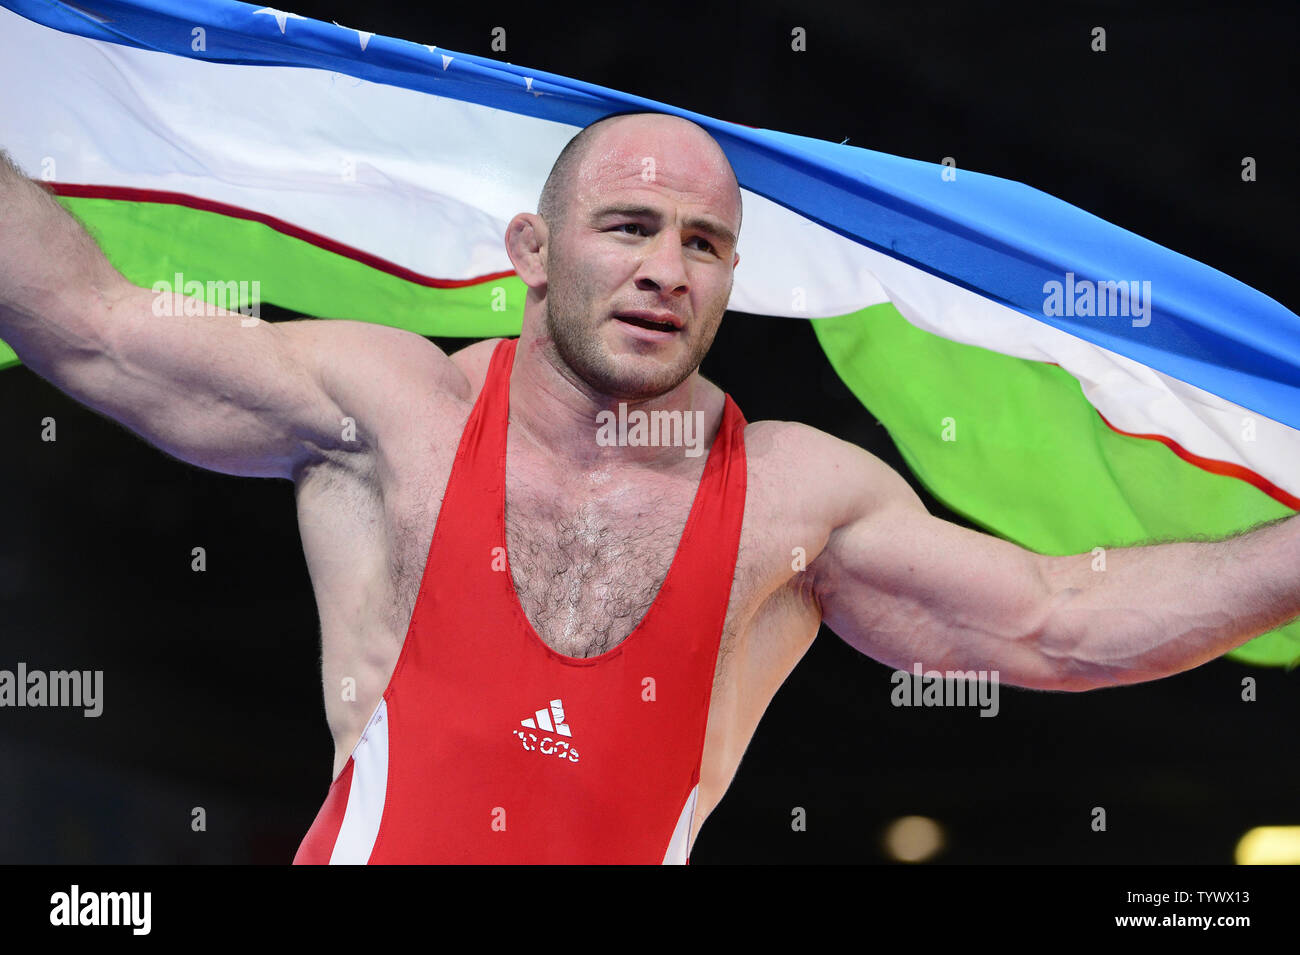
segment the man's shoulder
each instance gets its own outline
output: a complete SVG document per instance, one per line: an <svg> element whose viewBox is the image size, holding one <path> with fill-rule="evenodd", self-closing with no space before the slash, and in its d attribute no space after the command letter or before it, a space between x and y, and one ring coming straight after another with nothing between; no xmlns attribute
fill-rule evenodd
<svg viewBox="0 0 1300 955"><path fill-rule="evenodd" d="M473 404L490 356L490 347L479 371L477 357L491 343L479 342L453 357L424 335L380 323L335 319L307 319L276 325L294 340L293 350L307 366L342 415L355 421L356 440L348 450L367 452L383 441L419 430L413 423L426 418L439 427Z"/></svg>
<svg viewBox="0 0 1300 955"><path fill-rule="evenodd" d="M477 398L486 379L491 360L496 348L503 338L491 338L472 343L449 353L448 357L464 376L468 383L468 392L464 397Z"/></svg>
<svg viewBox="0 0 1300 955"><path fill-rule="evenodd" d="M745 443L751 477L762 485L767 485L788 506L800 506L837 526L849 515L860 512L868 503L894 494L899 485L906 487L906 483L890 465L865 449L801 422L776 420L761 420L746 424Z"/></svg>
<svg viewBox="0 0 1300 955"><path fill-rule="evenodd" d="M811 485L822 483L817 476L824 467L828 454L833 451L833 437L800 422L766 419L745 423L744 442L750 491L769 501L782 513L817 511L820 496Z"/></svg>
<svg viewBox="0 0 1300 955"><path fill-rule="evenodd" d="M744 435L747 454L760 459L766 459L771 465L794 465L800 463L812 464L828 455L839 453L839 446L853 447L829 434L802 422L770 419L747 422Z"/></svg>
<svg viewBox="0 0 1300 955"><path fill-rule="evenodd" d="M326 383L346 392L376 388L387 392L412 387L455 394L465 392L465 374L457 363L433 342L418 333L377 322L339 319L300 319L275 326L291 342L294 353L311 366Z"/></svg>

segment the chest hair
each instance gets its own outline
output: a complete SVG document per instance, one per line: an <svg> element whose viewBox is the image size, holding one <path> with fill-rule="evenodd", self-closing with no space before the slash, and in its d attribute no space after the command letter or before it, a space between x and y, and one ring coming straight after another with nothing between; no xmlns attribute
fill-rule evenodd
<svg viewBox="0 0 1300 955"><path fill-rule="evenodd" d="M594 657L617 646L633 632L651 607L667 575L686 523L692 501L688 495L677 495L669 502L648 493L640 504L618 504L598 499L561 500L553 493L544 496L525 486L509 493L506 511L506 539L512 578L523 609L542 641L559 653L578 658Z"/></svg>

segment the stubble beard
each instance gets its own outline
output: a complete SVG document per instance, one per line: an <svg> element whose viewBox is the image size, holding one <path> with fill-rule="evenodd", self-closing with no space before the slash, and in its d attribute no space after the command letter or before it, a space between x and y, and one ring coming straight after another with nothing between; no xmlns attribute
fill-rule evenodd
<svg viewBox="0 0 1300 955"><path fill-rule="evenodd" d="M696 370L712 343L716 328L705 338L696 333L687 356L671 365L638 361L634 355L614 356L608 353L599 334L599 323L607 319L603 316L591 317L589 307L592 297L576 282L559 283L575 290L573 295L556 295L557 283L551 282L548 288L545 309L545 327L559 359L572 375L598 394L622 400L637 401L658 397L676 388Z"/></svg>

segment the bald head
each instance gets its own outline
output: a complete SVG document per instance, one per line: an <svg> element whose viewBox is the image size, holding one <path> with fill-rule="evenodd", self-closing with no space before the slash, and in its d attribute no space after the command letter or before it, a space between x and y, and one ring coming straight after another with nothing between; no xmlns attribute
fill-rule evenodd
<svg viewBox="0 0 1300 955"><path fill-rule="evenodd" d="M566 145L551 171L540 198L538 213L519 213L507 227L507 249L519 275L529 287L523 332L546 348L553 366L572 384L601 396L640 400L663 395L690 379L710 346L726 310L740 256L736 248L741 218L741 195L734 171L718 143L694 122L660 113L636 113L607 117L585 128Z"/></svg>
<svg viewBox="0 0 1300 955"><path fill-rule="evenodd" d="M564 147L555 162L540 195L537 212L554 235L561 232L584 161L610 132L632 135L645 144L647 156L653 156L655 141L667 134L680 133L684 130L699 140L702 149L712 152L722 166L735 194L737 206L736 234L739 234L740 219L743 212L739 185L724 152L710 134L697 124L682 118L660 113L639 112L611 115L595 121L578 132Z"/></svg>

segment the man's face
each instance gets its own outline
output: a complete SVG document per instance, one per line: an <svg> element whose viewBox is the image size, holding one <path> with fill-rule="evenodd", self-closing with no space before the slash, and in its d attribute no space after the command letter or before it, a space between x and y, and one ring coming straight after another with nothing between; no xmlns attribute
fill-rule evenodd
<svg viewBox="0 0 1300 955"><path fill-rule="evenodd" d="M559 234L551 232L547 256L546 327L560 357L577 376L598 393L629 400L647 399L671 391L697 368L714 339L731 293L740 210L734 177L719 150L701 131L689 125L635 117L612 123L589 149L568 192L568 209Z"/></svg>

